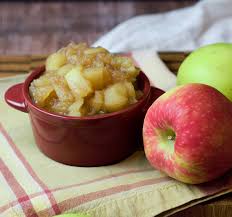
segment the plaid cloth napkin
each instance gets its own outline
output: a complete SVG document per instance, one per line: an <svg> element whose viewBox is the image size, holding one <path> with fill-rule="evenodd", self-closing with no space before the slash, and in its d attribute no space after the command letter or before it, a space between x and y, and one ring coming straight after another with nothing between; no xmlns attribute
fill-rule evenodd
<svg viewBox="0 0 232 217"><path fill-rule="evenodd" d="M226 193L231 192L232 180L231 172L219 179L212 182L201 185L189 185L179 182L152 168L146 159L143 151L138 151L128 158L118 164L107 166L86 168L69 166L61 164L49 159L40 152L35 144L28 116L28 114L22 113L7 106L3 99L5 90L14 84L24 81L25 75L11 78L1 79L0 82L0 216L7 217L21 216L46 217L62 213L70 213L81 212L86 213L93 217L95 216L102 217L133 217L137 216L142 217L150 217L158 215L166 216L185 208L209 199ZM175 85L175 78L164 65L155 53L147 52L136 52L131 54L136 62L149 77L153 84L163 89L167 89Z"/></svg>

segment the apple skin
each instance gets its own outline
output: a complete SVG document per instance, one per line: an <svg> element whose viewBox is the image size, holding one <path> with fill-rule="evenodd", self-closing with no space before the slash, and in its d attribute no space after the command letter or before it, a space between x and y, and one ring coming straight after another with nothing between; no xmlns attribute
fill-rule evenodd
<svg viewBox="0 0 232 217"><path fill-rule="evenodd" d="M228 170L232 168L232 103L222 94L214 88L203 84L186 84L170 90L161 96L151 105L146 114L143 127L143 132L144 148L146 156L151 165L157 169L178 180L187 183L196 184L206 182L214 179L223 174Z"/></svg>
<svg viewBox="0 0 232 217"><path fill-rule="evenodd" d="M178 71L177 78L177 84L180 85L190 83L201 83L209 85L217 89L232 101L232 43L216 43L218 44L213 44L202 47L196 50L189 55L183 62L180 67Z"/></svg>

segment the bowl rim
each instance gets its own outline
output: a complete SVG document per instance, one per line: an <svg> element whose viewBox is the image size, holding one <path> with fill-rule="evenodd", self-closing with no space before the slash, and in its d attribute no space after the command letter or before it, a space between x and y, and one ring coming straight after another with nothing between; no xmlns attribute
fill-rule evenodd
<svg viewBox="0 0 232 217"><path fill-rule="evenodd" d="M31 83L34 79L45 71L45 65L43 65L38 67L31 71L30 75L26 78L23 84L23 96L25 100L26 104L27 107L31 107L37 111L45 115L59 119L68 120L81 120L79 121L95 120L104 119L121 115L128 113L138 107L146 101L150 94L151 87L150 82L147 76L141 70L140 72L140 76L142 76L144 81L144 87L143 96L135 103L126 108L123 109L115 112L100 114L89 116L77 117L79 116L71 116L58 114L50 112L44 109L37 106L32 100L29 93L29 87Z"/></svg>

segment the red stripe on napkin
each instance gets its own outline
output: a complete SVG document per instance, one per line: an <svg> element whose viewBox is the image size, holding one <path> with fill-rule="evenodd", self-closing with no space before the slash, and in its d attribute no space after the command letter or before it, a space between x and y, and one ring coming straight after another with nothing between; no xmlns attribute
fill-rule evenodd
<svg viewBox="0 0 232 217"><path fill-rule="evenodd" d="M61 212L68 210L91 201L119 193L129 191L129 190L133 190L140 187L157 184L159 183L166 182L172 180L171 178L167 177L163 177L159 178L149 179L130 184L121 185L103 190L93 192L86 194L73 198L68 199L59 203L58 204L58 205L61 210ZM49 209L46 209L38 213L40 217L44 215L51 210Z"/></svg>
<svg viewBox="0 0 232 217"><path fill-rule="evenodd" d="M91 180L81 183L69 185L67 186L62 186L57 188L51 189L52 192L59 191L59 190L63 190L71 188L85 185L94 183L99 181L103 181L108 179L115 178L123 176L130 174L139 173L139 172L154 171L154 169L153 168L149 168L147 169L143 169L131 170L118 173L106 176L105 176Z"/></svg>
<svg viewBox="0 0 232 217"><path fill-rule="evenodd" d="M28 162L17 147L7 132L4 128L0 122L0 131L5 137L12 148L17 156L23 164L24 166L27 170L31 176L34 180L34 181L38 183L38 184L43 190L43 191L47 196L51 204L51 208L52 208L54 214L59 214L60 212L59 208L57 205L57 203L52 193L48 187L46 185L37 175L32 168Z"/></svg>
<svg viewBox="0 0 232 217"><path fill-rule="evenodd" d="M35 211L29 197L26 193L22 187L17 181L14 176L2 160L0 157L0 170L2 174L7 182L9 186L14 193L16 197L18 202L22 208L23 212L24 212L25 216L37 217L38 216Z"/></svg>
<svg viewBox="0 0 232 217"><path fill-rule="evenodd" d="M135 169L121 172L106 176L101 177L91 180L80 183L65 186L57 187L59 188L50 189L51 192L55 192L58 191L72 188L86 185L113 178L121 177L130 174L134 174L142 172L151 171L155 170L152 168L148 168L146 169ZM8 209L9 208L14 206L18 204L18 201L13 201L8 204L1 207L0 208L0 213ZM32 195L31 193L30 198L34 198L40 196L44 194L44 192L38 192L33 194Z"/></svg>

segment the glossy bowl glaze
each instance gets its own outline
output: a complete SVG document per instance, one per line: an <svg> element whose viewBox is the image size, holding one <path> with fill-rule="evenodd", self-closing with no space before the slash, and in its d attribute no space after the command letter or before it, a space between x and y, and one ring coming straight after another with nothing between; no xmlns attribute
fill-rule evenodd
<svg viewBox="0 0 232 217"><path fill-rule="evenodd" d="M44 72L44 66L36 69L27 77L24 83L17 84L8 89L5 94L5 101L11 106L21 111L28 113L30 118L35 140L37 145L42 152L49 157L54 160L65 164L79 166L98 166L112 164L123 160L134 152L142 142L142 126L144 117L147 110L154 100L164 92L151 86L148 79L141 71L138 77L138 84L139 88L144 93L141 99L136 103L123 110L116 112L105 114L83 117L79 117L65 116L52 113L38 107L34 104L30 96L29 91L30 83Z"/></svg>

